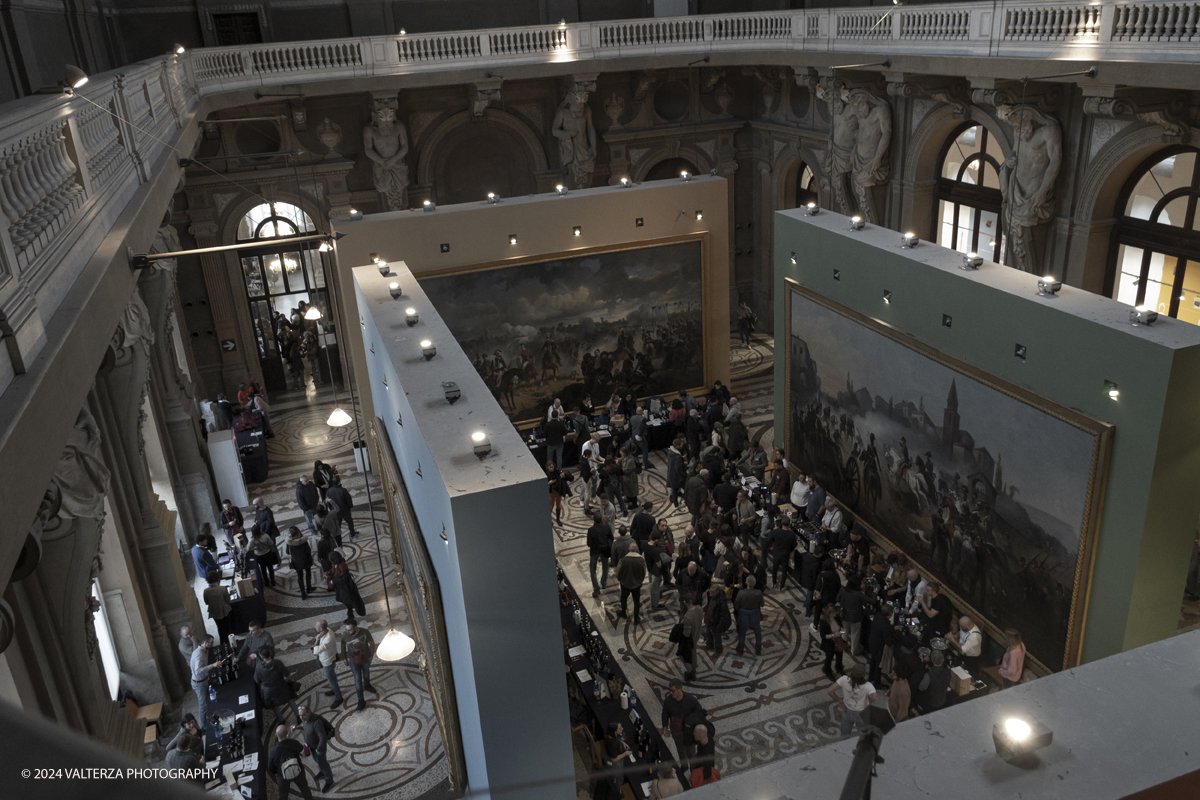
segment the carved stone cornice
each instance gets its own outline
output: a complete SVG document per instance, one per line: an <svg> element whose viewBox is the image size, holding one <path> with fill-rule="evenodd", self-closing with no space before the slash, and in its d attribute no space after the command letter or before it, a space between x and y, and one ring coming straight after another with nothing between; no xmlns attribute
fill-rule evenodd
<svg viewBox="0 0 1200 800"><path fill-rule="evenodd" d="M953 118L966 119L970 116L971 92L966 80L962 78L950 78L930 76L918 76L896 75L894 79L889 79L887 86L887 93L892 96L906 98L926 97L951 106Z"/></svg>
<svg viewBox="0 0 1200 800"><path fill-rule="evenodd" d="M1085 96L1083 107L1085 114L1098 117L1115 119L1138 120L1160 126L1163 131L1163 141L1169 143L1182 143L1190 140L1191 132L1188 120L1189 99L1186 93L1137 88L1123 88L1111 92L1111 96Z"/></svg>
<svg viewBox="0 0 1200 800"><path fill-rule="evenodd" d="M473 116L481 117L488 106L493 102L501 100L501 86L504 79L496 77L467 84L467 90L468 102L471 107Z"/></svg>
<svg viewBox="0 0 1200 800"><path fill-rule="evenodd" d="M1061 85L1053 83L981 79L971 78L971 102L977 105L990 106L999 110L1019 104L1033 106L1045 113L1056 111L1060 108L1063 100L1063 89Z"/></svg>

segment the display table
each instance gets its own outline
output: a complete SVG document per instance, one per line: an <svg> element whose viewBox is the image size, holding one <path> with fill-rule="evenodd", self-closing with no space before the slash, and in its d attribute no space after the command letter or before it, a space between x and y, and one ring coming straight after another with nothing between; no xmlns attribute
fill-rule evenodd
<svg viewBox="0 0 1200 800"><path fill-rule="evenodd" d="M262 747L263 718L252 667L242 661L237 678L216 687L216 702L209 701L209 715L220 717L222 712L235 714L239 718L233 731L218 740L216 728L209 720L205 720L205 757L208 762L219 761L218 776L222 783L226 782L225 771L226 765L239 764L236 770L240 787L249 788L251 800L263 800L267 797L265 784L267 753ZM241 754L234 758L231 742L241 737ZM258 762L250 767L244 759L253 760L256 755ZM246 776L250 777L244 785L239 782Z"/></svg>
<svg viewBox="0 0 1200 800"><path fill-rule="evenodd" d="M623 687L628 685L625 675L616 663L602 637L595 633L585 634L585 629L594 629L585 608L567 579L560 574L560 579L565 586L571 602L561 606L563 628L567 645L566 658L571 678L580 689L600 731L604 731L610 723L619 722L624 728L626 742L636 751L637 745L634 735L636 719L640 718L649 736L649 749L631 765L623 769L624 778L637 800L647 800L651 781L656 777L655 766L658 762L672 763L675 759L662 737L656 722L638 698L631 701L627 709L622 708L620 698L596 698L592 683L596 680L588 652L583 645L587 635L597 640L602 654L602 672L611 674ZM682 769L677 769L677 776L685 788L690 788ZM581 623L576 623L574 614L576 608L580 609Z"/></svg>
<svg viewBox="0 0 1200 800"><path fill-rule="evenodd" d="M232 612L229 616L230 631L239 635L247 633L250 621L257 621L262 624L266 623L265 599L255 558L251 555L246 556L247 568L255 590L253 595L245 597L237 596L234 575L234 563L227 553L218 558L222 573L221 585L230 590Z"/></svg>

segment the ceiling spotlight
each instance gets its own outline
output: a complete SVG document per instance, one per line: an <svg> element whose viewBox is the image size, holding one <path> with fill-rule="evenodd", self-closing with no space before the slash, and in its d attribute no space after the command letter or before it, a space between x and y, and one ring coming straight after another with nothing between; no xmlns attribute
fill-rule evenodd
<svg viewBox="0 0 1200 800"><path fill-rule="evenodd" d="M638 227L643 227L644 225L644 219L642 218L636 218L635 221L635 226Z"/></svg>
<svg viewBox="0 0 1200 800"><path fill-rule="evenodd" d="M835 269L833 272L833 276L834 280L840 282L841 276L841 270Z"/></svg>
<svg viewBox="0 0 1200 800"><path fill-rule="evenodd" d="M173 47L174 54L178 55L182 55L185 53L186 49L184 45L177 43Z"/></svg>
<svg viewBox="0 0 1200 800"><path fill-rule="evenodd" d="M518 240L516 234L510 234L508 238L510 245L516 245Z"/></svg>
<svg viewBox="0 0 1200 800"><path fill-rule="evenodd" d="M393 282L389 284L389 293L394 300L398 300L403 294L402 290L398 282Z"/></svg>
<svg viewBox="0 0 1200 800"><path fill-rule="evenodd" d="M685 182L690 182L691 178L690 173L686 171L682 171L680 174L681 179Z"/></svg>
<svg viewBox="0 0 1200 800"><path fill-rule="evenodd" d="M808 202L805 207L807 216L813 216L817 214L820 210L818 205L814 202Z"/></svg>
<svg viewBox="0 0 1200 800"><path fill-rule="evenodd" d="M1019 343L1015 344L1014 356L1018 358L1023 361L1025 361L1027 356L1027 347Z"/></svg>
<svg viewBox="0 0 1200 800"><path fill-rule="evenodd" d="M983 258L973 251L963 256L962 270L972 270L977 269L983 264Z"/></svg>
<svg viewBox="0 0 1200 800"><path fill-rule="evenodd" d="M1119 397L1118 383L1108 380L1104 380L1104 390L1106 395L1115 402Z"/></svg>
<svg viewBox="0 0 1200 800"><path fill-rule="evenodd" d="M1053 735L1045 725L1031 718L1021 718L1013 716L993 724L993 739L997 754L1006 761L1020 760L1038 750L1051 744Z"/></svg>
<svg viewBox="0 0 1200 800"><path fill-rule="evenodd" d="M332 244L327 240L323 240L317 248L318 252L328 252L333 249Z"/></svg>
<svg viewBox="0 0 1200 800"><path fill-rule="evenodd" d="M442 243L439 247L441 253L450 253L450 243Z"/></svg>
<svg viewBox="0 0 1200 800"><path fill-rule="evenodd" d="M1038 294L1045 295L1055 295L1062 287L1062 282L1057 280L1053 275L1048 275L1039 279L1037 283Z"/></svg>
<svg viewBox="0 0 1200 800"><path fill-rule="evenodd" d="M409 327L415 326L419 321L419 315L416 309L411 307L405 309L405 321Z"/></svg>
<svg viewBox="0 0 1200 800"><path fill-rule="evenodd" d="M905 248L911 248L916 246L919 242L919 238L912 232L903 233L901 246Z"/></svg>
<svg viewBox="0 0 1200 800"><path fill-rule="evenodd" d="M574 226L573 228L573 232L574 236L580 236L581 234L581 226Z"/></svg>
<svg viewBox="0 0 1200 800"><path fill-rule="evenodd" d="M886 305L891 303L892 294L891 291L885 290L883 294L883 299Z"/></svg>
<svg viewBox="0 0 1200 800"><path fill-rule="evenodd" d="M703 212L702 210L698 210L695 212L695 216L696 220L702 220L703 218Z"/></svg>
<svg viewBox="0 0 1200 800"><path fill-rule="evenodd" d="M567 193L567 188L562 184L558 184L555 188L556 193L560 196L565 196Z"/></svg>
<svg viewBox="0 0 1200 800"><path fill-rule="evenodd" d="M380 275L385 277L389 275L390 269L388 262L384 261L376 261L377 265Z"/></svg>
<svg viewBox="0 0 1200 800"><path fill-rule="evenodd" d="M942 325L948 328L952 327L952 317L946 314L942 314Z"/></svg>
<svg viewBox="0 0 1200 800"><path fill-rule="evenodd" d="M446 400L451 404L455 403L461 396L461 390L456 382L443 382L441 384Z"/></svg>
<svg viewBox="0 0 1200 800"><path fill-rule="evenodd" d="M1135 325L1150 325L1158 319L1158 313L1147 306L1143 305L1130 310L1129 315L1130 322Z"/></svg>
<svg viewBox="0 0 1200 800"><path fill-rule="evenodd" d="M793 250L790 255L790 260L791 264L796 265L798 262L797 258L797 253Z"/></svg>
<svg viewBox="0 0 1200 800"><path fill-rule="evenodd" d="M632 181L627 177L622 177L620 180L620 185L623 187L628 188L633 185Z"/></svg>
<svg viewBox="0 0 1200 800"><path fill-rule="evenodd" d="M499 200L499 196L495 193L489 192L487 195L487 202L493 205L498 204Z"/></svg>
<svg viewBox="0 0 1200 800"><path fill-rule="evenodd" d="M858 216L851 217L849 226L851 230L856 231L862 230L865 226L865 222L862 217Z"/></svg>
<svg viewBox="0 0 1200 800"><path fill-rule="evenodd" d="M430 200L425 200L423 203L423 207L424 211L428 213L436 211L436 204Z"/></svg>
<svg viewBox="0 0 1200 800"><path fill-rule="evenodd" d="M64 65L63 80L63 85L65 89L76 90L88 83L89 77L79 67L69 64Z"/></svg>
<svg viewBox="0 0 1200 800"><path fill-rule="evenodd" d="M481 459L491 452L491 444L486 434L482 431L477 431L471 434L471 439L473 443L473 450L475 455Z"/></svg>
<svg viewBox="0 0 1200 800"><path fill-rule="evenodd" d="M327 420L327 424L332 427L343 427L350 424L353 420L347 412L338 407L333 410Z"/></svg>
<svg viewBox="0 0 1200 800"><path fill-rule="evenodd" d="M436 354L437 351L435 346L431 341L426 339L420 342L421 351L423 356L427 361L432 359Z"/></svg>
<svg viewBox="0 0 1200 800"><path fill-rule="evenodd" d="M322 316L321 312L315 305L309 307L304 316L304 319L309 320L319 320Z"/></svg>

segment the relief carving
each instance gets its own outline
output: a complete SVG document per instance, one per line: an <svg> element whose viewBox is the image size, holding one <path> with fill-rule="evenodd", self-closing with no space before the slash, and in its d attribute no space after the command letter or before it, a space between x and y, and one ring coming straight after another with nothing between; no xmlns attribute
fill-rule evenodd
<svg viewBox="0 0 1200 800"><path fill-rule="evenodd" d="M578 81L567 93L556 114L552 128L553 135L558 138L560 161L573 189L590 187L595 166L596 146L596 135L590 109L587 105L589 93Z"/></svg>
<svg viewBox="0 0 1200 800"><path fill-rule="evenodd" d="M408 206L407 192L409 183L408 168L404 160L409 148L409 144L404 124L396 120L397 100L392 98L375 98L372 124L365 126L363 130L364 153L372 162L372 174L374 187L383 197L389 211L405 210Z"/></svg>
<svg viewBox="0 0 1200 800"><path fill-rule="evenodd" d="M816 94L830 106L831 130L826 162L827 186L838 208L845 214L857 214L870 222L878 222L878 215L874 207L873 188L887 182L890 170L889 151L892 128L890 104L863 89L849 89L838 79L820 79Z"/></svg>
<svg viewBox="0 0 1200 800"><path fill-rule="evenodd" d="M1054 200L1053 191L1062 160L1062 130L1056 120L1030 105L999 109L1000 116L1013 127L1017 139L1012 153L1000 168L999 179L1002 196L1002 216L1008 239L1009 264L1027 272L1040 274L1039 254L1034 244L1034 229L1049 220L1053 213Z"/></svg>
<svg viewBox="0 0 1200 800"><path fill-rule="evenodd" d="M104 515L104 496L108 487L110 472L104 463L101 448L99 427L89 411L85 408L80 410L74 427L69 435L52 481L57 485L60 497L58 516L62 518L81 518L102 519Z"/></svg>

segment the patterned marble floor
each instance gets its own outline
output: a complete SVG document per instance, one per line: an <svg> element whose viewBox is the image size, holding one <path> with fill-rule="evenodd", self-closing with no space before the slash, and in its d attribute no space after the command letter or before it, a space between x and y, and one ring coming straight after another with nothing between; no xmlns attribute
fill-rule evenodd
<svg viewBox="0 0 1200 800"><path fill-rule="evenodd" d="M298 704L311 706L337 727L328 754L336 783L326 798L404 800L423 796L438 797L448 793L448 768L430 694L414 655L395 665L376 660L370 673L379 698L367 693L368 708L355 712L354 680L347 665L339 663L337 676L348 705L330 712L330 699L322 695L328 685L311 651L316 620L325 618L333 627L345 619L345 608L321 589L301 600L295 572L285 565L276 570L276 588L266 588L267 630L273 634L279 655L303 686ZM334 405L329 387L317 392L309 382L306 389L272 393L269 399L275 438L267 441L271 475L266 482L248 487L249 498L262 497L271 508L283 533L294 524L307 534L307 526L294 498L295 481L301 473L312 474L315 459L335 464L354 501L353 515L359 537L352 543L343 527L344 549L368 612L360 622L379 642L388 629L379 556L388 572L387 590L395 623L409 635L413 633L404 600L390 571L391 545L377 476L371 475L380 549L371 534L372 511L368 508L365 476L356 469L352 445L357 436L354 425L334 429L324 423ZM310 786L319 786L312 760L305 759ZM268 799L276 799L275 786L268 780ZM263 723L273 730L269 710ZM275 738L272 730L265 746L273 746ZM349 406L344 393L339 396L343 407Z"/></svg>
<svg viewBox="0 0 1200 800"><path fill-rule="evenodd" d="M739 773L839 739L839 714L826 693L829 683L820 670L824 659L803 615L803 595L793 586L784 591L768 590L763 625L763 654L755 657L749 645L744 656L738 656L727 631L725 652L716 660L702 647L696 679L686 684L706 708L717 731L717 766L724 775ZM561 566L581 595L634 688L657 720L669 680L684 677L684 668L667 636L679 616L677 592L664 595L665 608L653 613L636 628L616 619L620 589L611 573L607 589L597 598L591 597L586 532L591 523L580 511L576 500L556 530L556 552ZM740 401L750 436L770 444L773 436L773 399L774 343L768 339L757 336L749 349L735 341L732 351L732 393ZM658 469L643 471L640 499L653 501L655 518L665 514L677 536L689 522L685 508L676 513L668 504L665 486L665 456L656 452L651 459ZM648 607L648 590L643 588L643 608ZM855 661L847 655L846 668Z"/></svg>

